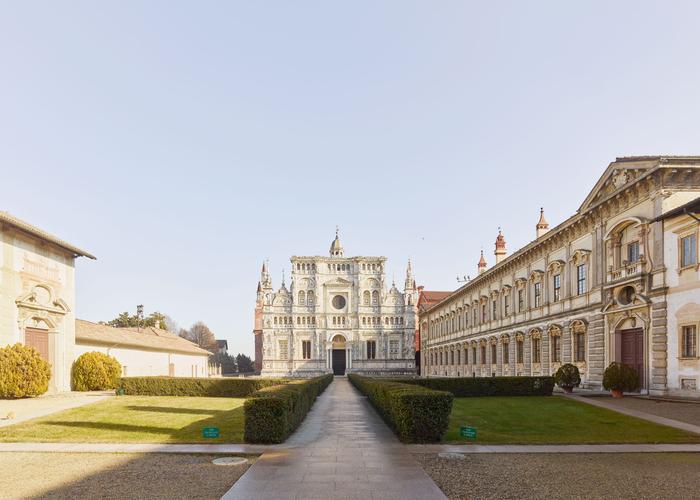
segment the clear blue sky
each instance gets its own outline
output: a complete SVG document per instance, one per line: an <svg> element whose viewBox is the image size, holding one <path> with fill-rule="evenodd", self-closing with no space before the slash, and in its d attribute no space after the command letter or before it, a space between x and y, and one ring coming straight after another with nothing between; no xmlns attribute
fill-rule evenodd
<svg viewBox="0 0 700 500"><path fill-rule="evenodd" d="M395 1L309 2L2 2L0 20L0 207L97 255L98 261L80 260L77 265L77 314L88 320L107 320L139 304L171 315L183 327L202 319L236 351L252 353L253 308L261 261L269 257L276 287L291 255L326 254L337 223L348 255L384 255L389 258L388 274L402 280L407 258L412 257L418 282L430 289L454 289L456 274L474 273L482 245L490 265L498 225L502 226L510 253L532 239L540 205L553 225L572 215L610 161L624 155L700 153L700 9L697 2L433 2Z"/></svg>

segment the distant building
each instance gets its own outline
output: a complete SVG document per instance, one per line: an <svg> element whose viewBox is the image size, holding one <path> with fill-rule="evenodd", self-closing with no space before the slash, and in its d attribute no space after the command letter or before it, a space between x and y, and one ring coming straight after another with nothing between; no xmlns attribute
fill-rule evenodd
<svg viewBox="0 0 700 500"><path fill-rule="evenodd" d="M290 290L283 280L280 288L275 293L266 263L262 267L261 278L258 284L255 314L256 369L261 369L263 376L313 376L325 373L345 374L354 373L373 375L402 375L415 373L414 341L417 293L410 262L409 262L402 294L393 282L387 291L385 280L385 257L346 257L337 233L328 256L291 257L292 271Z"/></svg>
<svg viewBox="0 0 700 500"><path fill-rule="evenodd" d="M76 319L75 358L86 352L96 351L115 357L122 367L122 376L160 376L183 377L207 377L214 374L208 363L210 352L200 348L195 344L170 332L153 327L138 328L118 328Z"/></svg>
<svg viewBox="0 0 700 500"><path fill-rule="evenodd" d="M418 291L417 312L419 315L451 294L453 292L445 291L428 291L424 290L424 286L419 286ZM414 346L415 350L416 368L417 374L421 375L421 343L420 330L418 327L418 322L416 322L416 328Z"/></svg>
<svg viewBox="0 0 700 500"><path fill-rule="evenodd" d="M583 387L601 390L604 369L613 361L626 363L637 371L642 394L700 397L700 353L698 346L700 327L700 265L698 259L700 195L700 157L622 157L611 163L575 214L551 230L541 209L534 240L507 257L505 239L499 230L494 252L496 264L489 269L482 253L478 266L479 274L447 297L420 311L421 349L424 376L450 376L550 375L564 363L573 363L580 369Z"/></svg>
<svg viewBox="0 0 700 500"><path fill-rule="evenodd" d="M227 340L216 340L217 346L218 351L217 352L221 354L228 355L228 347Z"/></svg>

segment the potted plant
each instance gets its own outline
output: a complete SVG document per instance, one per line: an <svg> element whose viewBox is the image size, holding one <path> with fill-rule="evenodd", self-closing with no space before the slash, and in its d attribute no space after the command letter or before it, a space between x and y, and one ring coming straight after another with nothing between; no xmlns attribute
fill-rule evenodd
<svg viewBox="0 0 700 500"><path fill-rule="evenodd" d="M620 398L624 392L631 392L636 391L639 387L639 382L637 373L634 369L627 365L619 362L613 362L605 369L603 379L603 386L606 390L610 390L613 397Z"/></svg>
<svg viewBox="0 0 700 500"><path fill-rule="evenodd" d="M581 381L580 374L578 367L570 363L566 363L559 367L554 377L555 383L567 393L572 393L574 387L578 387Z"/></svg>

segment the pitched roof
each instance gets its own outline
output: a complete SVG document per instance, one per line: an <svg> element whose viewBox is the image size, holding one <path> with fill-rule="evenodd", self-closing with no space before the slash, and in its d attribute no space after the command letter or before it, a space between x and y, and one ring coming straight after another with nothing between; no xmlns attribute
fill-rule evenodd
<svg viewBox="0 0 700 500"><path fill-rule="evenodd" d="M76 319L76 343L83 343L90 344L94 343L118 347L140 348L150 350L200 355L211 355L209 351L202 349L195 344L170 332L153 327L147 327L140 330L128 328L117 328L107 325Z"/></svg>
<svg viewBox="0 0 700 500"><path fill-rule="evenodd" d="M85 256L96 261L96 257L89 253L64 241L59 238L48 233L28 223L23 221L12 215L4 211L0 211L0 223L5 223L26 233L38 238L52 243L72 253L76 256Z"/></svg>
<svg viewBox="0 0 700 500"><path fill-rule="evenodd" d="M452 294L454 292L446 291L430 291L422 290L420 293L417 305L419 309L424 310L431 307L436 304L440 302Z"/></svg>

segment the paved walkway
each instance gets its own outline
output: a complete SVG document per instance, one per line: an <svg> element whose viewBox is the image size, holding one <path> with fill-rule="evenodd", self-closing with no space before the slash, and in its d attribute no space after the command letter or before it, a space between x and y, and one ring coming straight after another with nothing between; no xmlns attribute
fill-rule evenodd
<svg viewBox="0 0 700 500"><path fill-rule="evenodd" d="M685 422L664 417L643 411L621 406L612 402L608 402L607 398L597 397L584 397L570 394L565 396L577 401L618 412L630 416L639 418L659 424L694 433L700 434L700 426ZM700 405L697 410L700 411ZM684 404L682 403L674 403L677 404Z"/></svg>
<svg viewBox="0 0 700 500"><path fill-rule="evenodd" d="M287 442L285 446L263 454L223 498L240 500L331 499L424 499L437 500L446 498L440 490L388 428L363 396L344 378L336 378L320 397L296 433Z"/></svg>
<svg viewBox="0 0 700 500"><path fill-rule="evenodd" d="M12 425L35 418L41 417L65 410L75 408L89 404L114 396L114 391L102 392L72 392L41 396L35 398L31 398L12 400L0 400L0 427ZM14 413L14 418L8 418L8 413Z"/></svg>

